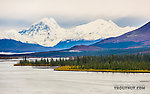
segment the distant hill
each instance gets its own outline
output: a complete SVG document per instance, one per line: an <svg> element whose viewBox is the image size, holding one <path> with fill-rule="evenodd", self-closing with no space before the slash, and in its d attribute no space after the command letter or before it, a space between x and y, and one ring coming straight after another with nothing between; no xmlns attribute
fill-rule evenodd
<svg viewBox="0 0 150 94"><path fill-rule="evenodd" d="M55 48L49 47L44 47L37 44L23 43L22 42L10 39L1 39L0 42L0 52L37 52L46 51L57 50Z"/></svg>

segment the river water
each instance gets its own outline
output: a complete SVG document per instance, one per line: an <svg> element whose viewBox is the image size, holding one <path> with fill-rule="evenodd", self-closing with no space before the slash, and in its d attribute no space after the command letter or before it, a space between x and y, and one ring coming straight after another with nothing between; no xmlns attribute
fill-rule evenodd
<svg viewBox="0 0 150 94"><path fill-rule="evenodd" d="M150 94L150 74L148 73L113 73L93 72L70 72L64 71L66 72L58 71L53 71L53 69L43 69L35 68L28 66L23 67L19 66L14 66L12 65L18 62L18 60L0 60L0 94ZM117 87L122 87L120 88L115 88Z"/></svg>

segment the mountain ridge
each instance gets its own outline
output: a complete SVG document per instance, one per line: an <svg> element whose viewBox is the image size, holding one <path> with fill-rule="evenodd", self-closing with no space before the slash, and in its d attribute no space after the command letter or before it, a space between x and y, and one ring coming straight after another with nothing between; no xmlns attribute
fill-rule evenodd
<svg viewBox="0 0 150 94"><path fill-rule="evenodd" d="M149 46L150 44L150 36L149 38L150 32L150 22L147 23L139 28L130 32L129 32L117 37L106 39L103 40L94 44L91 45L93 46L97 46L102 47L102 44L104 47L104 44L111 43L111 44L113 43L117 45L119 45L116 43L120 43L127 44L127 42L129 43L128 48L141 47Z"/></svg>
<svg viewBox="0 0 150 94"><path fill-rule="evenodd" d="M56 19L50 18L44 18L36 22L29 27L29 28L22 30L18 33L12 33L2 34L4 35L0 37L0 39L12 39L23 42L24 43L28 43L37 44L48 47L52 47L56 45L61 41L72 40L92 40L103 39L114 36L117 36L129 31L135 29L134 27L128 27L122 28L116 25L116 24L109 20L109 21L104 20L100 19L96 20L92 22L67 29L60 27L55 20Z"/></svg>

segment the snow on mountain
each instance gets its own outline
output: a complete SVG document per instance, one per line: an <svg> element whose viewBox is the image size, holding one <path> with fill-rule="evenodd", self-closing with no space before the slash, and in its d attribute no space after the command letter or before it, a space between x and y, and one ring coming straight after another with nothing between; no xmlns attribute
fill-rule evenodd
<svg viewBox="0 0 150 94"><path fill-rule="evenodd" d="M0 40L1 39L5 38L8 39L12 39L26 43L26 42L30 43L39 44L43 46L53 47L53 46L57 45L60 41L73 40L91 40L104 39L110 37L115 37L121 35L134 29L136 28L134 27L126 27L122 28L116 25L116 24L109 20L109 21L104 20L100 19L97 20L89 23L77 26L72 28L66 29L59 26L56 21L52 18L45 18L31 25L32 26L19 32L12 30L8 32L1 32Z"/></svg>
<svg viewBox="0 0 150 94"><path fill-rule="evenodd" d="M71 39L79 39L92 40L103 39L111 37L115 37L121 35L134 29L136 28L134 27L126 27L122 28L118 26L114 23L111 20L107 21L100 19L97 20L92 22L90 22L90 23L78 26L75 27L67 30L68 35L69 33L71 34L67 36L66 39L68 38ZM73 34L74 36L71 35Z"/></svg>
<svg viewBox="0 0 150 94"><path fill-rule="evenodd" d="M114 49L119 48L119 49L122 48L128 49L131 48L139 48L150 47L150 35L149 37L150 33L150 22L147 23L139 28L124 34L123 35L111 38L108 38L103 40L89 46L94 46L102 48L107 48L111 49L112 48L116 48Z"/></svg>
<svg viewBox="0 0 150 94"><path fill-rule="evenodd" d="M18 33L18 31L14 29L9 29L11 30L4 30L0 32L0 39L11 39L19 41L26 43L29 43L27 42L33 40L27 36L24 36ZM32 41L32 43L36 44L36 42Z"/></svg>
<svg viewBox="0 0 150 94"><path fill-rule="evenodd" d="M29 28L25 30L20 31L19 33L24 36L28 37L33 40L28 41L31 43L34 41L34 43L41 44L39 45L46 46L53 46L60 42L63 38L63 37L65 34L65 29L61 28L53 18L45 18L35 23Z"/></svg>

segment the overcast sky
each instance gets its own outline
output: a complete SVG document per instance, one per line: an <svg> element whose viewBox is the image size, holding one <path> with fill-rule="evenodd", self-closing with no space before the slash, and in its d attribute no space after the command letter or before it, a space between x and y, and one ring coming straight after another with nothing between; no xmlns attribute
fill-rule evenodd
<svg viewBox="0 0 150 94"><path fill-rule="evenodd" d="M27 26L33 23L34 22L39 20L44 17L54 17L58 23L62 26L67 27L82 24L97 19L101 19L112 20L120 26L128 26L126 25L132 26L136 26L141 25L149 21L150 19L150 0L0 0L0 24L1 26L8 25L8 26L12 24L15 25L20 26Z"/></svg>

